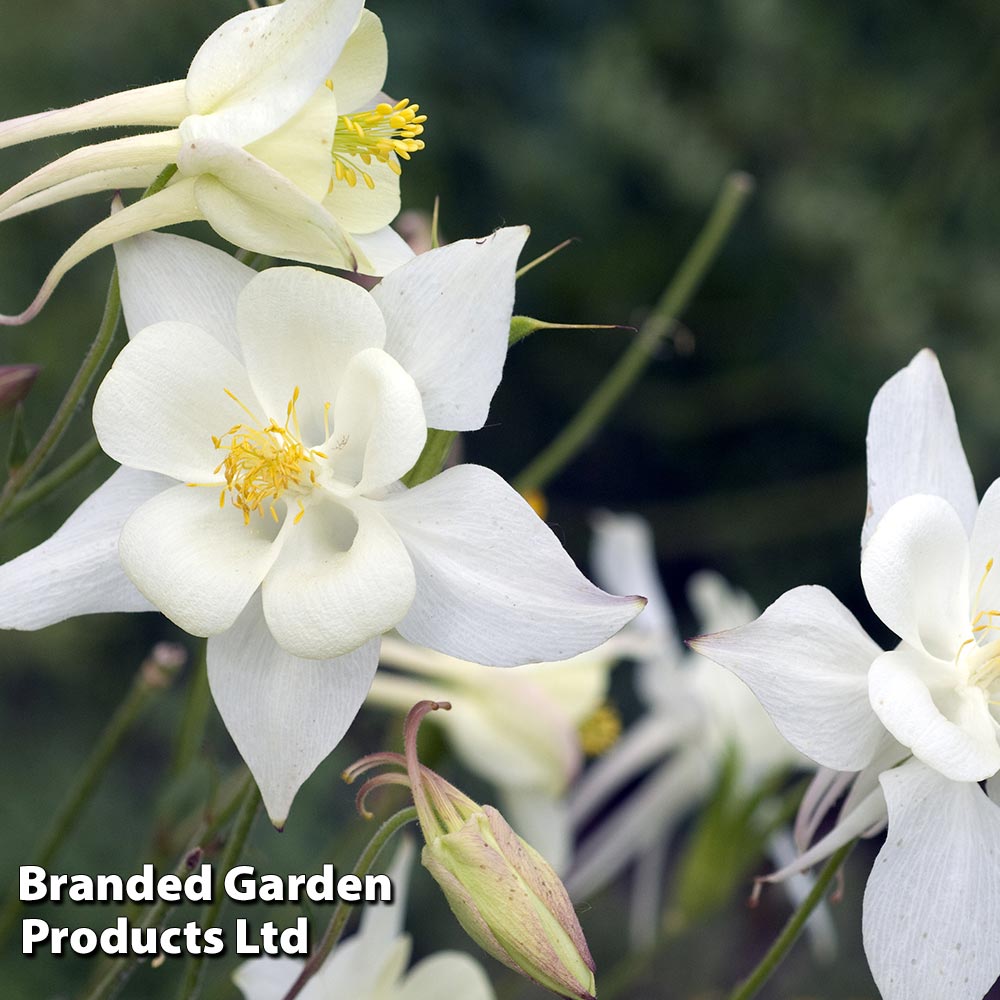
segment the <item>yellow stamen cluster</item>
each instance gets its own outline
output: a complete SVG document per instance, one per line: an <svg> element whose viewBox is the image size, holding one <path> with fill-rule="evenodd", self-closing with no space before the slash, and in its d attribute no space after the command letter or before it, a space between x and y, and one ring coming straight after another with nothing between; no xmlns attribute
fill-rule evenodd
<svg viewBox="0 0 1000 1000"><path fill-rule="evenodd" d="M1000 625L994 624L994 619L1000 616L1000 610L992 609L980 609L979 604L986 581L994 566L994 561L991 557L987 563L973 600L974 615L971 621L972 636L964 641L959 647L955 659L956 667L965 650L971 646L984 652L985 658L973 666L968 675L968 682L989 689L996 681L1000 680L1000 655L995 644L996 640L992 640L984 646L979 646L979 641L989 633L1000 631ZM992 700L989 704L1000 704Z"/></svg>
<svg viewBox="0 0 1000 1000"><path fill-rule="evenodd" d="M622 728L621 717L613 706L606 704L599 707L580 723L578 730L582 750L587 757L596 757L606 752L618 741Z"/></svg>
<svg viewBox="0 0 1000 1000"><path fill-rule="evenodd" d="M403 99L393 105L382 103L372 110L351 115L344 115L338 119L332 151L335 180L344 181L351 187L356 186L359 177L370 190L375 188L375 179L349 158L357 157L364 165L370 165L373 159L385 164L398 175L401 169L396 157L408 160L412 153L424 148L424 141L417 138L424 130L427 115L418 114L420 106Z"/></svg>
<svg viewBox="0 0 1000 1000"><path fill-rule="evenodd" d="M228 449L228 454L214 471L224 471L226 483L220 494L220 508L224 508L227 492L231 494L232 503L243 512L244 523L249 525L251 513L255 511L262 517L265 505L276 523L279 519L274 503L285 493L316 482L315 469L306 467L315 463L315 459L327 457L323 452L303 447L295 408L300 389L296 386L289 404L284 425L279 425L272 419L265 424L228 389L224 390L248 415L258 425L236 424L220 437L212 436L213 443L218 450ZM294 519L296 525L305 513L302 499L297 497L299 510Z"/></svg>

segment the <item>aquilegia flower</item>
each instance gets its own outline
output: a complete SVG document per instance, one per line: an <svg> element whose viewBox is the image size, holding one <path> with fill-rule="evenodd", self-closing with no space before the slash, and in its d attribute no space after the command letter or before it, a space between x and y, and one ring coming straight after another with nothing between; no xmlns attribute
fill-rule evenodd
<svg viewBox="0 0 1000 1000"><path fill-rule="evenodd" d="M483 969L470 955L457 951L442 951L425 958L406 973L412 944L409 935L403 933L406 898L414 852L412 840L406 839L398 851L388 874L395 891L391 905L364 906L357 933L340 943L299 994L301 1000L438 1000L442 997L453 997L457 1000L494 1000L495 994ZM299 977L305 964L303 960L284 957L255 959L242 963L232 975L245 1000L282 1000Z"/></svg>
<svg viewBox="0 0 1000 1000"><path fill-rule="evenodd" d="M296 266L257 273L215 249L175 236L147 234L117 246L124 308L132 338L104 380L95 400L94 423L103 448L123 465L48 542L0 568L0 627L33 628L91 611L158 609L193 635L208 636L209 681L222 717L257 781L272 820L280 825L300 784L342 737L368 692L377 665L380 635L393 627L411 641L492 666L565 658L601 643L640 611L643 599L611 597L589 583L528 504L493 472L474 465L457 466L410 490L398 483L420 455L428 426L464 431L482 426L502 371L513 302L515 261L528 233L522 226L431 251L398 268L370 294L348 280Z"/></svg>
<svg viewBox="0 0 1000 1000"><path fill-rule="evenodd" d="M243 12L227 21L205 41L193 59L186 79L122 92L70 108L44 112L0 123L0 148L44 137L107 126L170 126L166 131L137 135L79 148L42 168L0 195L0 221L76 196L104 190L147 187L167 165L176 164L178 171L165 189L118 212L90 229L57 262L31 306L18 316L0 316L0 323L24 323L37 314L63 275L84 257L114 242L151 229L203 218L233 244L273 256L382 274L413 255L387 224L399 213L399 161L422 147L423 114L407 101L391 102L380 91L386 75L386 46L379 18L363 9L363 0L286 0L281 4Z"/></svg>
<svg viewBox="0 0 1000 1000"><path fill-rule="evenodd" d="M1000 482L993 483L979 505L948 393L936 357L926 349L881 388L871 408L868 433L868 510L862 537L861 576L871 607L902 640L894 650L883 653L828 590L802 586L782 596L751 625L694 640L693 647L733 670L754 690L785 737L820 764L837 771L861 771L835 829L811 849L791 869L815 862L852 837L877 830L888 818L888 835L867 884L864 912L864 944L876 983L887 1000L979 1000L1000 975L1000 747L1000 644L996 641L1000 586L993 563L1000 553ZM837 779L824 777L828 798L838 789Z"/></svg>

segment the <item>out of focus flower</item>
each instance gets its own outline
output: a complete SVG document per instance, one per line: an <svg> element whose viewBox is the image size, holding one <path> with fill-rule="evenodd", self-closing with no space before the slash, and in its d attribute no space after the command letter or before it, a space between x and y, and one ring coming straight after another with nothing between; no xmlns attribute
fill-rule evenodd
<svg viewBox="0 0 1000 1000"><path fill-rule="evenodd" d="M449 704L425 701L415 705L406 718L405 757L391 753L370 754L347 769L344 776L348 781L379 766L404 767L407 774L382 774L368 780L358 792L358 805L363 811L368 792L387 783L405 784L411 789L425 843L421 860L443 890L454 914L468 934L491 955L559 996L591 1000L595 995L594 964L570 899L555 872L540 854L518 837L495 808L478 804L418 761L416 741L420 724L427 712L450 708Z"/></svg>
<svg viewBox="0 0 1000 1000"><path fill-rule="evenodd" d="M388 874L394 889L392 905L364 907L358 933L339 945L301 991L299 1000L438 1000L445 996L457 1000L494 1000L495 994L481 966L466 954L455 951L440 952L422 960L407 973L412 940L403 930L407 890L413 859L412 841L406 839L398 851ZM305 964L302 960L281 957L255 959L242 963L232 975L245 1000L282 1000L299 976Z"/></svg>
<svg viewBox="0 0 1000 1000"><path fill-rule="evenodd" d="M204 42L191 63L186 79L122 92L70 108L44 112L0 123L0 148L40 138L106 126L168 126L167 130L122 138L79 148L42 168L0 195L0 221L77 196L105 190L147 187L167 165L176 164L177 173L165 189L112 215L77 240L54 266L33 303L20 315L0 317L0 323L24 323L37 314L63 275L84 257L109 244L151 229L203 218L233 244L272 256L381 274L412 256L406 244L387 227L399 210L399 161L422 147L423 114L407 101L390 103L381 92L388 63L380 19L363 9L363 0L285 0L283 4L246 11L228 20Z"/></svg>
<svg viewBox="0 0 1000 1000"><path fill-rule="evenodd" d="M297 266L257 273L214 249L176 236L148 234L118 246L125 315L132 335L95 398L94 424L103 448L123 465L50 540L0 568L0 627L31 629L90 611L158 609L192 634L208 637L208 676L221 716L257 780L271 819L282 824L298 787L342 737L368 692L377 665L380 634L393 627L413 642L484 663L503 665L570 657L603 642L641 610L644 600L609 596L585 580L549 529L505 481L481 466L459 465L408 491L398 482L420 455L428 425L453 431L480 428L500 379L513 301L515 262L528 230L510 227L482 240L465 240L414 258L369 293L343 279Z"/></svg>
<svg viewBox="0 0 1000 1000"><path fill-rule="evenodd" d="M810 835L830 805L849 784L852 789L835 828L774 879L813 864L856 836L874 833L888 823L888 834L866 887L863 925L865 947L875 980L886 1000L980 1000L1000 974L1000 795L997 699L1000 695L1000 650L994 622L1000 591L992 566L1000 550L1000 483L993 483L979 505L948 392L935 355L925 350L884 385L873 402L868 429L868 511L862 535L861 575L871 607L902 640L897 648L886 653L870 640L847 610L823 587L800 587L780 597L757 621L738 629L699 638L694 646L746 679L787 739L827 768L810 792L800 827Z"/></svg>
<svg viewBox="0 0 1000 1000"><path fill-rule="evenodd" d="M41 369L39 365L29 364L15 364L13 365L0 365L0 412L7 412L24 400L30 391Z"/></svg>

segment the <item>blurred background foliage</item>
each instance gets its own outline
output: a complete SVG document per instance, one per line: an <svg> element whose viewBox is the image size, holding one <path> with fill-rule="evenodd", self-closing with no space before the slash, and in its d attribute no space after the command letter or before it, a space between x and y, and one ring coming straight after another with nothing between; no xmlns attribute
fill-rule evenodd
<svg viewBox="0 0 1000 1000"><path fill-rule="evenodd" d="M404 207L427 210L439 194L444 238L480 235L503 223L531 223L530 257L571 236L579 241L520 282L518 311L553 321L639 324L697 232L727 172L741 168L755 175L759 190L674 338L588 450L548 490L550 524L585 566L590 512L599 507L642 512L653 523L667 587L682 609L683 583L696 568L715 566L765 605L792 585L827 584L883 639L860 595L857 544L865 500L864 439L867 409L878 386L926 344L939 352L980 489L1000 472L995 398L1000 308L1000 194L995 178L1000 146L1000 8L986 0L844 0L496 0L487 6L459 0L375 2L390 42L389 93L419 101L428 115L427 148L404 169ZM13 877L151 643L177 632L156 615L76 620L37 634L0 636L4 882ZM241 7L233 0L151 6L136 0L61 0L60 4L9 5L0 37L0 117L11 117L182 74L201 39ZM466 456L513 477L574 412L629 341L628 331L542 332L514 349L487 428L464 442ZM157 787L184 706L182 682L143 717L58 870L129 871L144 860ZM399 728L379 714L365 712L346 743L306 786L282 838L259 826L252 856L266 871L315 870L326 859L348 866L365 832L336 774L357 753L396 743ZM70 274L38 321L1 334L0 363L38 361L45 369L26 407L29 429L40 434L98 323L111 257L107 251ZM783 900L772 893L752 915L739 904L676 937L630 997L712 997L748 968L784 918ZM21 309L63 247L107 211L106 197L75 201L3 224L2 309ZM818 970L801 948L766 996L874 997L860 950L859 900L872 848L856 856L838 912L842 954L834 970ZM112 468L101 458L78 480L2 530L0 558L6 559L45 538ZM17 960L9 948L2 960L7 996L69 995L89 972L83 960ZM418 952L463 941L427 878L417 875L412 905ZM602 971L621 957L621 893L611 890L582 914ZM0 152L2 187L76 143L69 137ZM205 761L233 761L232 747L213 714ZM165 975L144 971L127 996L171 995ZM180 796L196 802L216 766L205 762ZM111 922L104 910L61 909L54 919ZM490 966L506 997L537 995ZM88 430L84 412L63 448L66 454ZM217 962L216 995L234 996Z"/></svg>

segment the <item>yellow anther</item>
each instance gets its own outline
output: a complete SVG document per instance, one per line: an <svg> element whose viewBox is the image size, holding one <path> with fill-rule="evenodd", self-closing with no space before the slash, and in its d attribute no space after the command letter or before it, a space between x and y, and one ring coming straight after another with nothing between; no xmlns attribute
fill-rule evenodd
<svg viewBox="0 0 1000 1000"><path fill-rule="evenodd" d="M615 743L621 734L622 726L620 715L613 706L606 704L599 707L580 723L578 731L582 751L589 757L596 757L608 751Z"/></svg>
<svg viewBox="0 0 1000 1000"><path fill-rule="evenodd" d="M352 166L352 158L360 159L364 165L369 166L373 159L385 164L398 175L402 172L396 158L409 159L410 154L424 148L424 142L416 138L424 131L425 115L416 115L420 104L410 104L409 99L402 99L393 106L383 101L373 109L352 115L342 115L338 120L331 154L334 162L334 181L344 182L355 188L359 174L368 189L375 189L375 178Z"/></svg>
<svg viewBox="0 0 1000 1000"><path fill-rule="evenodd" d="M538 516L543 519L547 516L548 510L547 500L542 492L538 490L528 490L523 495L524 498Z"/></svg>

